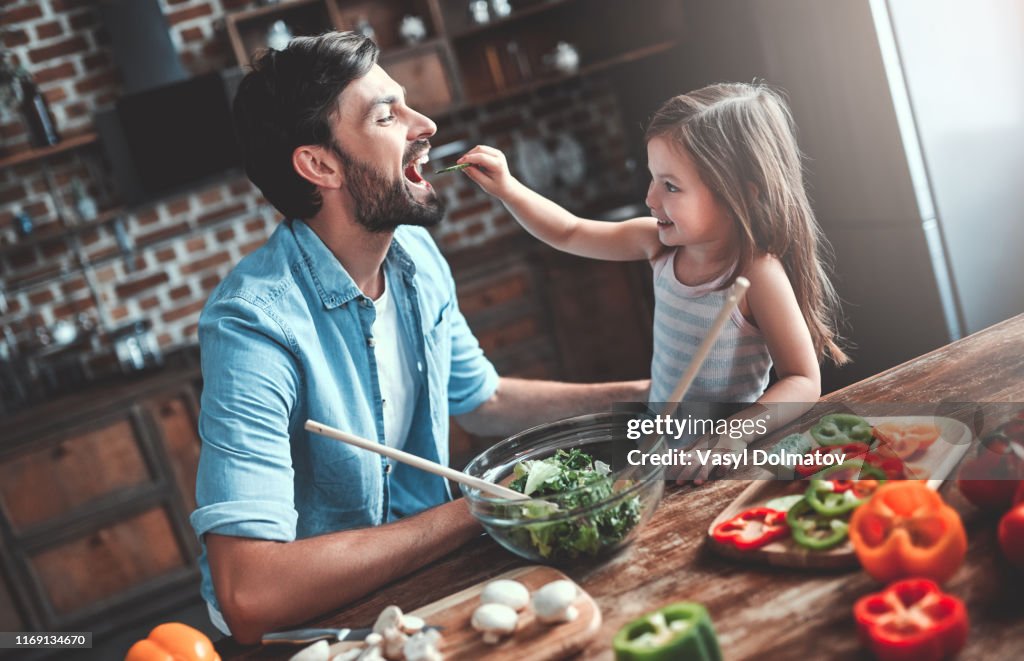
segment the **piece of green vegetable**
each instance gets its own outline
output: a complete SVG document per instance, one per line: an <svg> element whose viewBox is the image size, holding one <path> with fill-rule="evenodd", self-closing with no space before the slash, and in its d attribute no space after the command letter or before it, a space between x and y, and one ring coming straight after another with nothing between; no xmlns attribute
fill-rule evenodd
<svg viewBox="0 0 1024 661"><path fill-rule="evenodd" d="M790 527L793 540L799 545L812 550L826 550L838 545L848 537L849 523L842 518L825 516L815 511L805 498L792 507L787 514L787 522Z"/></svg>
<svg viewBox="0 0 1024 661"><path fill-rule="evenodd" d="M703 605L692 602L677 602L654 611L622 627L613 640L616 661L720 661L722 656L714 628L707 610Z"/></svg>
<svg viewBox="0 0 1024 661"><path fill-rule="evenodd" d="M862 417L851 414L831 414L823 417L810 431L811 435L823 446L841 445L854 442L858 442L870 444L873 439L870 424Z"/></svg>
<svg viewBox="0 0 1024 661"><path fill-rule="evenodd" d="M434 174L439 174L462 170L467 168L472 165L469 163L460 163L447 167L443 168L434 172Z"/></svg>
<svg viewBox="0 0 1024 661"><path fill-rule="evenodd" d="M529 519L544 519L560 511L572 510L596 504L613 496L614 492L610 466L577 449L560 450L548 459L519 462L513 469L514 478L509 487L538 500L523 505L511 504L507 515L512 518ZM640 497L632 496L599 508L580 517L524 524L512 529L509 534L519 546L532 547L543 557L556 562L594 555L624 539L640 520ZM556 496L557 504L542 499Z"/></svg>

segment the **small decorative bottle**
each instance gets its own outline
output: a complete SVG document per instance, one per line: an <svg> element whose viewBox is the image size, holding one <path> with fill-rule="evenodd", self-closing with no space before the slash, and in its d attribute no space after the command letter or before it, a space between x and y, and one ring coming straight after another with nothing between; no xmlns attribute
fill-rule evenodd
<svg viewBox="0 0 1024 661"><path fill-rule="evenodd" d="M79 217L83 221L91 221L98 217L98 207L94 198L90 196L83 182L79 179L75 178L72 183L72 188L74 199L75 208Z"/></svg>
<svg viewBox="0 0 1024 661"><path fill-rule="evenodd" d="M19 108L29 130L31 144L36 147L43 147L56 144L61 140L55 121L46 100L27 71L21 68L17 78L18 92L20 99Z"/></svg>

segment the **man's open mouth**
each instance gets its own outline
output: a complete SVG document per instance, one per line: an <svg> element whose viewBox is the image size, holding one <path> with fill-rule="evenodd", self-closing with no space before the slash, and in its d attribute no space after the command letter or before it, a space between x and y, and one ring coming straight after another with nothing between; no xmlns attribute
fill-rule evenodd
<svg viewBox="0 0 1024 661"><path fill-rule="evenodd" d="M413 184L418 186L430 188L430 184L423 179L421 168L429 159L428 153L424 151L405 165L404 172L406 179Z"/></svg>

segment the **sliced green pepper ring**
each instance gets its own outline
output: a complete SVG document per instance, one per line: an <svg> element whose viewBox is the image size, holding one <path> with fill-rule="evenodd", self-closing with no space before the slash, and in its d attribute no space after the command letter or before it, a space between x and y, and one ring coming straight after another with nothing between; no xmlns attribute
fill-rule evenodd
<svg viewBox="0 0 1024 661"><path fill-rule="evenodd" d="M862 417L852 414L832 414L824 416L810 431L811 435L823 446L840 445L856 442L871 444L873 438L870 424Z"/></svg>
<svg viewBox="0 0 1024 661"><path fill-rule="evenodd" d="M674 661L683 659L698 661L720 661L722 657L710 616L703 605L692 602L676 602L648 614L620 628L613 641L616 661Z"/></svg>
<svg viewBox="0 0 1024 661"><path fill-rule="evenodd" d="M886 480L884 471L862 460L852 460L830 468L820 473L820 477L812 479L805 495L805 499L814 510L823 515L832 517L841 515L851 511L864 502L873 492L875 488L855 488L859 481L863 479L877 484ZM859 477L838 480L830 479L831 475L850 473ZM848 482L853 482L854 488L836 489L836 482Z"/></svg>
<svg viewBox="0 0 1024 661"><path fill-rule="evenodd" d="M790 508L787 514L787 522L790 527L793 540L799 545L812 550L827 550L840 544L848 537L849 522L841 518L823 515L814 510L806 498Z"/></svg>

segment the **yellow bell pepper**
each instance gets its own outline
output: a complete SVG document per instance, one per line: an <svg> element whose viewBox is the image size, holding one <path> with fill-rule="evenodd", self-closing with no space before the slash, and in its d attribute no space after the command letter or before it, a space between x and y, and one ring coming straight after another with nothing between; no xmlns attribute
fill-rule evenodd
<svg viewBox="0 0 1024 661"><path fill-rule="evenodd" d="M148 637L135 643L129 650L124 661L221 661L209 638L199 631L185 624L173 622L159 625L151 631Z"/></svg>

